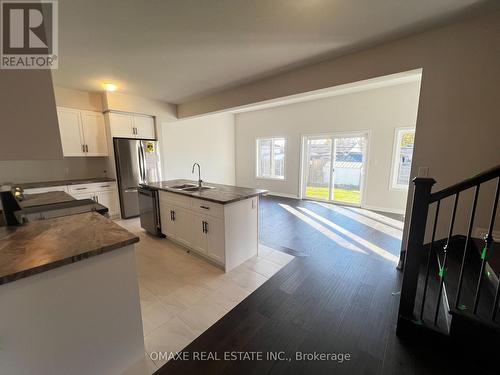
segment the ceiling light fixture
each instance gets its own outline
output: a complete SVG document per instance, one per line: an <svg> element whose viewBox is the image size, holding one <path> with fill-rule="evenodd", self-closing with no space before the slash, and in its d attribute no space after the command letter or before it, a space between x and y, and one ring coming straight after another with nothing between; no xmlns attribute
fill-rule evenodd
<svg viewBox="0 0 500 375"><path fill-rule="evenodd" d="M117 86L115 84L109 83L104 83L103 86L104 89L109 92L113 92L117 90Z"/></svg>

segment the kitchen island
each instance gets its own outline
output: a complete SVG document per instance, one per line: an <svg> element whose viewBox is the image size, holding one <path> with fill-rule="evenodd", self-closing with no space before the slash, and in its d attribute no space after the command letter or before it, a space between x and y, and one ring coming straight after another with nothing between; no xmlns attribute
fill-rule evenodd
<svg viewBox="0 0 500 375"><path fill-rule="evenodd" d="M221 267L227 272L254 256L258 254L258 215L259 197L268 192L264 190L209 183L203 183L201 190L197 182L188 180L179 179L147 184L147 188L159 190L159 208L162 233L167 237L192 250Z"/></svg>
<svg viewBox="0 0 500 375"><path fill-rule="evenodd" d="M138 237L95 212L80 214L28 223L21 226L0 228L0 374L104 374L119 373L143 357L144 347L138 287L135 264L134 244L139 241Z"/></svg>

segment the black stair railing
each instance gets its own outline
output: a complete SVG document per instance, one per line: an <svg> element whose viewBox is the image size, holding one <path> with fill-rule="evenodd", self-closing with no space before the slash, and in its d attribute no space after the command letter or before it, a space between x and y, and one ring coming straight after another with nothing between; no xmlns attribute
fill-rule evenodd
<svg viewBox="0 0 500 375"><path fill-rule="evenodd" d="M498 204L500 189L500 165L473 177L439 191L432 193L431 189L435 182L435 179L417 177L413 181L415 187L414 192L407 247L405 255L397 331L399 335L407 328L415 323L422 324L424 316L424 309L428 293L430 268L433 257L437 257L439 269L439 286L432 318L434 325L437 323L446 274L447 260L455 222L460 194L466 190L474 188L474 196L471 207L463 255L460 268L457 293L455 299L455 309L461 309L459 303L462 291L467 258L467 250L472 236L481 184L497 179L495 195L492 203L488 231L485 237L485 245L481 255L481 268L475 291L473 313L476 314L479 301L482 281L488 253L493 242L493 231ZM442 200L449 197L454 197L453 209L450 216L450 222L442 259L439 256L435 249L436 233ZM414 314L420 270L424 260L426 260L426 265L420 309L418 319ZM434 203L436 207L432 228L432 234L430 243L428 247L424 247L424 242L427 219L430 207ZM490 319L495 320L500 296L500 283L498 283Z"/></svg>

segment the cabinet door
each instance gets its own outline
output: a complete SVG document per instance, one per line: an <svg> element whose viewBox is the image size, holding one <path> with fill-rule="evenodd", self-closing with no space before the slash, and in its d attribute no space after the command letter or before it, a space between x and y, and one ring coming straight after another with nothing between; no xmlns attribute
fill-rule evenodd
<svg viewBox="0 0 500 375"><path fill-rule="evenodd" d="M83 145L84 143L82 133L82 126L81 122L80 111L67 108L58 107L57 110L58 120L60 133L63 152L63 156L68 157L85 156Z"/></svg>
<svg viewBox="0 0 500 375"><path fill-rule="evenodd" d="M193 214L193 222L191 236L192 240L191 244L192 248L199 252L206 254L207 252L207 237L204 231L205 224L206 218L204 215L197 214Z"/></svg>
<svg viewBox="0 0 500 375"><path fill-rule="evenodd" d="M191 246L192 236L192 231L194 216L192 212L188 210L174 206L175 235L175 239L187 246Z"/></svg>
<svg viewBox="0 0 500 375"><path fill-rule="evenodd" d="M134 126L134 120L133 116L124 114L110 113L109 117L111 136L121 138L136 138L133 130Z"/></svg>
<svg viewBox="0 0 500 375"><path fill-rule="evenodd" d="M95 193L96 199L97 197L97 202L108 208L108 212L109 216L114 216L119 214L120 213L118 200L118 192L116 191L103 191Z"/></svg>
<svg viewBox="0 0 500 375"><path fill-rule="evenodd" d="M155 131L154 120L152 117L138 116L134 116L134 126L136 129L136 133L135 137L141 139L156 139L155 135Z"/></svg>
<svg viewBox="0 0 500 375"><path fill-rule="evenodd" d="M206 220L207 251L207 255L217 261L225 264L225 237L224 222L223 220L211 217L207 217Z"/></svg>
<svg viewBox="0 0 500 375"><path fill-rule="evenodd" d="M90 112L82 111L81 116L83 133L84 143L87 147L86 154L88 156L108 156L107 140L103 114L96 112Z"/></svg>
<svg viewBox="0 0 500 375"><path fill-rule="evenodd" d="M168 237L175 238L175 223L171 214L174 209L171 205L164 202L165 201L160 201L160 210L161 228L161 232Z"/></svg>

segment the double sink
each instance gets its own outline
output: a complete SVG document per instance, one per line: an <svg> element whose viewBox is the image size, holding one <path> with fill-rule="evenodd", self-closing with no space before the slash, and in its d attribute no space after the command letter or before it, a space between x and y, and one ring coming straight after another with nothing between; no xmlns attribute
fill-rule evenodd
<svg viewBox="0 0 500 375"><path fill-rule="evenodd" d="M216 187L206 186L202 186L200 187L194 184L183 184L179 185L169 186L168 188L176 190L191 192L200 191L211 189L213 189Z"/></svg>

